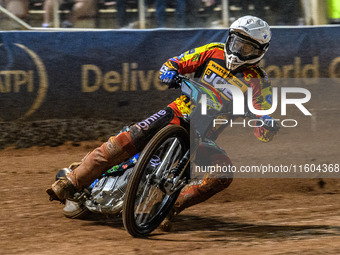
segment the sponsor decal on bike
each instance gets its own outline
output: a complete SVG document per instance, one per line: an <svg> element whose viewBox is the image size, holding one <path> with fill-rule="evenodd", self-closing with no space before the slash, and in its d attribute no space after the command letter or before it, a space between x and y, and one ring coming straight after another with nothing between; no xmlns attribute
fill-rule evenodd
<svg viewBox="0 0 340 255"><path fill-rule="evenodd" d="M156 167L161 164L161 160L159 156L155 155L154 154L150 161L150 165L155 168Z"/></svg>
<svg viewBox="0 0 340 255"><path fill-rule="evenodd" d="M191 111L190 106L191 102L190 101L186 103L185 100L188 98L184 95L181 96L174 101L174 102L176 105L178 109L183 115L185 114L190 115L192 110Z"/></svg>
<svg viewBox="0 0 340 255"><path fill-rule="evenodd" d="M162 118L166 115L167 112L164 110L160 110L158 113L154 114L146 119L136 124L137 128L141 129L142 130L148 130L150 125L156 121Z"/></svg>
<svg viewBox="0 0 340 255"><path fill-rule="evenodd" d="M130 159L130 162L135 164L136 163L138 159L140 154L138 152L135 156Z"/></svg>
<svg viewBox="0 0 340 255"><path fill-rule="evenodd" d="M199 101L202 105L206 100L206 105L210 110L211 108L216 110L219 111L222 109L222 105L221 103L217 101L216 97L213 92L205 88L201 88L207 93L205 94L203 94L200 101ZM207 95L211 96L209 97L211 98L207 98Z"/></svg>

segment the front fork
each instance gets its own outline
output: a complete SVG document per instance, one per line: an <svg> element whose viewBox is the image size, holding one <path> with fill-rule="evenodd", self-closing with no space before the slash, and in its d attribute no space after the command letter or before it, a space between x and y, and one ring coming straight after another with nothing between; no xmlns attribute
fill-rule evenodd
<svg viewBox="0 0 340 255"><path fill-rule="evenodd" d="M188 176L184 176L187 171L188 168L190 163L190 150L187 150L187 151L183 157L175 168L171 170L171 173L174 178L167 178L163 185L162 185L164 190L166 194L170 195L181 189L187 184L189 180Z"/></svg>

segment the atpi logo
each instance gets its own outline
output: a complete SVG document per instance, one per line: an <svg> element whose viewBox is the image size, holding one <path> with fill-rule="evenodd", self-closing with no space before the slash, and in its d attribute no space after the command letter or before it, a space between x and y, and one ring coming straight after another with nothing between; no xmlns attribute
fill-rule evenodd
<svg viewBox="0 0 340 255"><path fill-rule="evenodd" d="M22 44L14 43L16 44L8 45L0 44L0 105L1 109L0 114L0 120L9 120L24 119L33 114L38 109L39 109L46 96L48 85L48 80L45 65L36 53Z"/></svg>

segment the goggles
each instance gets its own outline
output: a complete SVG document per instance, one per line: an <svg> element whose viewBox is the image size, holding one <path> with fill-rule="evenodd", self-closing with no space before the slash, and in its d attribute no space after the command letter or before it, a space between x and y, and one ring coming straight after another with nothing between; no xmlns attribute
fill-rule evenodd
<svg viewBox="0 0 340 255"><path fill-rule="evenodd" d="M229 43L228 50L233 54L237 56L241 59L243 60L247 60L257 58L264 54L264 50L260 49L259 45L255 44L255 43L237 36L236 34L232 34L229 39Z"/></svg>

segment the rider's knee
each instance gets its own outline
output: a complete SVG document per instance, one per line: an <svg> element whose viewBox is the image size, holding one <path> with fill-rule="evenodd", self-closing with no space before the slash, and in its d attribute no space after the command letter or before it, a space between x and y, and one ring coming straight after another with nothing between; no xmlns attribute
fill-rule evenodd
<svg viewBox="0 0 340 255"><path fill-rule="evenodd" d="M122 160L126 160L125 159L133 156L138 152L135 147L133 142L129 131L124 131L126 132L122 132L116 136L114 136L110 137L108 141L101 146L104 148L102 148L105 155L110 158L115 156L115 162L117 159L117 157L122 158Z"/></svg>

